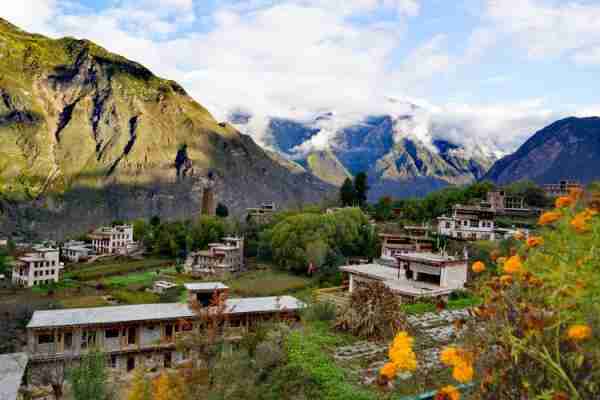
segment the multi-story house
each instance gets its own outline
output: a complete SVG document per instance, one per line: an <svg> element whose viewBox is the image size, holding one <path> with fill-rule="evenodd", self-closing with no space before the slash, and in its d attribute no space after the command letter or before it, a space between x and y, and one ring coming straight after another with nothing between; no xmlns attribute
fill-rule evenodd
<svg viewBox="0 0 600 400"><path fill-rule="evenodd" d="M117 306L77 309L35 311L27 327L27 351L34 380L36 375L36 369L43 368L45 363L77 359L91 349L98 349L107 354L109 365L115 372L128 372L141 365L148 367L172 367L181 362L191 360L194 353L176 346L177 342L185 339L185 335L194 332L199 332L203 325L199 310L215 311L214 305L208 308L201 308L200 302L196 300L203 288L191 286L188 303L169 303ZM220 309L223 317L225 337L234 340L244 331L248 330L261 321L272 318L297 319L299 310L304 307L304 303L291 296L226 299ZM224 287L220 282L204 284L217 288Z"/></svg>
<svg viewBox="0 0 600 400"><path fill-rule="evenodd" d="M121 226L103 227L99 228L89 235L92 240L92 245L97 254L126 254L130 250L133 243L133 225L119 225Z"/></svg>
<svg viewBox="0 0 600 400"><path fill-rule="evenodd" d="M59 260L59 250L51 247L35 246L32 250L17 258L12 264L12 280L14 284L27 287L49 284L60 280L60 273L63 265Z"/></svg>
<svg viewBox="0 0 600 400"><path fill-rule="evenodd" d="M547 196L552 197L567 196L571 190L579 190L583 191L584 189L583 185L578 182L565 180L563 180L555 184L544 184L543 189Z"/></svg>
<svg viewBox="0 0 600 400"><path fill-rule="evenodd" d="M393 234L385 233L379 235L382 240L381 255L381 260L391 260L395 262L396 256L403 254L417 252L431 252L433 249L433 240L426 236L414 236L410 233L400 234Z"/></svg>
<svg viewBox="0 0 600 400"><path fill-rule="evenodd" d="M377 264L357 265L351 265L340 267L341 271L349 274L349 292L352 293L361 283L377 281L382 283L398 296L410 299L426 297L444 297L456 290L462 289L467 281L468 261L467 254L463 257L426 252L422 253L411 253L401 254L396 257L397 261L395 266Z"/></svg>
<svg viewBox="0 0 600 400"><path fill-rule="evenodd" d="M260 207L256 208L247 208L247 219L255 222L261 224L270 222L272 217L276 210L275 202L263 202Z"/></svg>
<svg viewBox="0 0 600 400"><path fill-rule="evenodd" d="M458 239L467 240L496 240L495 221L494 223L495 213L493 209L476 206L455 205L453 208L453 213L451 217L443 216L438 218L438 234Z"/></svg>
<svg viewBox="0 0 600 400"><path fill-rule="evenodd" d="M244 266L244 239L239 237L227 237L222 239L222 243L215 243L209 244L209 249L190 253L186 259L184 267L187 273L194 275L217 274L236 272L243 270Z"/></svg>
<svg viewBox="0 0 600 400"><path fill-rule="evenodd" d="M95 253L92 245L87 244L82 241L68 241L62 245L61 250L61 257L65 260L76 263L90 258Z"/></svg>

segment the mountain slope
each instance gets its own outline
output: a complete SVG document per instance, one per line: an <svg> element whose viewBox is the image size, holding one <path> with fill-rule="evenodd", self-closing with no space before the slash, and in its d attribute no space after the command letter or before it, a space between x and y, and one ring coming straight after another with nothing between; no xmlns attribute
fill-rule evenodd
<svg viewBox="0 0 600 400"><path fill-rule="evenodd" d="M600 117L582 118L570 117L556 122L537 132L519 148L516 152L497 161L483 179L488 179L501 184L527 179L540 183L552 183L564 179L575 180L585 183L600 178Z"/></svg>
<svg viewBox="0 0 600 400"><path fill-rule="evenodd" d="M69 38L54 40L24 32L0 18L0 188L2 212L0 227L5 232L32 231L60 236L72 231L83 231L95 225L113 220L160 215L165 218L190 217L198 212L202 189L208 184L215 184L217 197L237 213L262 201L272 200L281 205L290 205L305 201L315 201L330 193L331 187L289 163L285 164L265 152L249 137L241 134L229 124L218 123L206 109L197 103L175 82L158 78L141 65L109 52L88 41Z"/></svg>
<svg viewBox="0 0 600 400"><path fill-rule="evenodd" d="M337 116L331 112L320 115L312 120L296 121L291 119L273 118L267 124L267 131L258 136L266 137L266 145L299 162L308 171L325 181L337 186L341 185L346 177L363 171L368 173L371 188L370 201L385 195L400 197L422 195L450 184L464 184L475 181L483 176L496 158L474 144L470 150L441 139L434 140L425 135L417 136L414 132L421 131L412 115L393 116L389 115L370 116L353 123L341 122L349 118ZM252 115L246 113L244 118L229 118L242 130L251 128L247 127L252 120Z"/></svg>

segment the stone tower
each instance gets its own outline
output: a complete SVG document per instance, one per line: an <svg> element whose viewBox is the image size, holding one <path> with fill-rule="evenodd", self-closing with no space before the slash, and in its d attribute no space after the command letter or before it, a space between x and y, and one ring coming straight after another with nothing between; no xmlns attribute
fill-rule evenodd
<svg viewBox="0 0 600 400"><path fill-rule="evenodd" d="M215 180L213 172L209 172L208 177L209 178L205 180L205 184L202 192L201 215L207 215L212 216L216 215L216 205L214 191L215 193Z"/></svg>

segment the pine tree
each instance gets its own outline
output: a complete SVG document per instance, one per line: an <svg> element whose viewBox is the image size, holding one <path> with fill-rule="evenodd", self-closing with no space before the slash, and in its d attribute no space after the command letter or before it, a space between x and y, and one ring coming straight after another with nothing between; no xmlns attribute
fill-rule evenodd
<svg viewBox="0 0 600 400"><path fill-rule="evenodd" d="M351 179L347 177L340 189L340 201L343 206L351 206L355 204L356 200L356 193Z"/></svg>
<svg viewBox="0 0 600 400"><path fill-rule="evenodd" d="M216 216L223 218L224 218L228 217L229 213L229 211L226 205L222 203L218 203L217 207L216 208Z"/></svg>
<svg viewBox="0 0 600 400"><path fill-rule="evenodd" d="M367 195L369 188L367 181L367 173L361 172L356 175L354 182L354 188L356 199L356 201L360 207L364 207L367 202Z"/></svg>

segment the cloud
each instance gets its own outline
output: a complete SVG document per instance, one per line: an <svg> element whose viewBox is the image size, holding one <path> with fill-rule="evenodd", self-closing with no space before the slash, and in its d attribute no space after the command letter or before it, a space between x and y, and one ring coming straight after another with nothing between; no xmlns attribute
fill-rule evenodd
<svg viewBox="0 0 600 400"><path fill-rule="evenodd" d="M57 0L20 0L18 1L4 1L0 6L0 16L23 29L28 31L44 33L48 33L47 21L52 18L57 10Z"/></svg>
<svg viewBox="0 0 600 400"><path fill-rule="evenodd" d="M519 0L518 5L512 0L488 0L486 11L488 20L492 22L497 30L512 37L518 45L526 50L529 57L534 58L557 57L567 53L574 61L595 62L600 61L597 57L586 57L581 54L587 54L600 40L600 31L597 26L600 19L600 7L599 3L567 2L563 1Z"/></svg>

